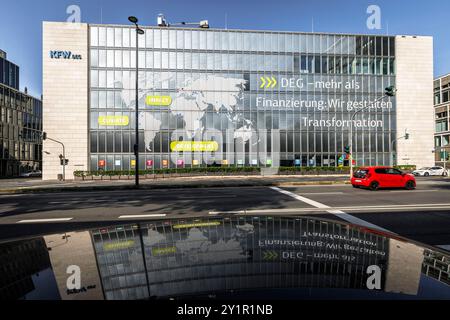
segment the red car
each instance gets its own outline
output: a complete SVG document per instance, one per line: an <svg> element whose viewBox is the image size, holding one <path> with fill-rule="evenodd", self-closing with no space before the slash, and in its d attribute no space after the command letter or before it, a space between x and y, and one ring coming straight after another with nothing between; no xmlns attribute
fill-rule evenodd
<svg viewBox="0 0 450 320"><path fill-rule="evenodd" d="M353 178L352 176L351 182L354 188L358 188L362 187L371 189L371 190L375 191L381 188L404 188L408 190L412 190L416 188L416 181L414 175L405 173L397 169L389 167L368 167L364 168L361 168L355 172Z"/></svg>

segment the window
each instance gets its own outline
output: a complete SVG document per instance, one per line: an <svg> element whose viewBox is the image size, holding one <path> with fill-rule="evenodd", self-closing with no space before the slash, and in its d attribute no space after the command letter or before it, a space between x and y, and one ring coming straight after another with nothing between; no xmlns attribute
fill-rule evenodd
<svg viewBox="0 0 450 320"><path fill-rule="evenodd" d="M448 124L447 120L443 120L445 121L440 121L436 122L436 132L439 132L448 131Z"/></svg>
<svg viewBox="0 0 450 320"><path fill-rule="evenodd" d="M97 70L91 70L91 87L97 88L99 85L99 74Z"/></svg>
<svg viewBox="0 0 450 320"><path fill-rule="evenodd" d="M389 168L390 169L385 169L387 174L396 175L402 175L402 172L401 171L397 169Z"/></svg>
<svg viewBox="0 0 450 320"><path fill-rule="evenodd" d="M106 28L99 28L99 36L98 45L103 47L106 46L107 41Z"/></svg>
<svg viewBox="0 0 450 320"><path fill-rule="evenodd" d="M123 47L130 47L130 29L126 28L124 28L123 30L122 28L123 36L122 34Z"/></svg>
<svg viewBox="0 0 450 320"><path fill-rule="evenodd" d="M448 102L449 102L450 92L450 91L444 91L442 97L443 103Z"/></svg>
<svg viewBox="0 0 450 320"><path fill-rule="evenodd" d="M114 32L115 40L114 38L115 47L122 47L122 29L120 28L116 28L115 30L114 28Z"/></svg>
<svg viewBox="0 0 450 320"><path fill-rule="evenodd" d="M110 47L114 47L114 39L115 37L114 33L114 29L112 28L107 28L107 46Z"/></svg>
<svg viewBox="0 0 450 320"><path fill-rule="evenodd" d="M92 27L91 30L90 38L91 42L91 46L98 46L98 43L99 31L97 27Z"/></svg>
<svg viewBox="0 0 450 320"><path fill-rule="evenodd" d="M106 67L107 61L106 63L107 58L106 54L106 50L100 50L99 53L98 62L98 66L103 68Z"/></svg>

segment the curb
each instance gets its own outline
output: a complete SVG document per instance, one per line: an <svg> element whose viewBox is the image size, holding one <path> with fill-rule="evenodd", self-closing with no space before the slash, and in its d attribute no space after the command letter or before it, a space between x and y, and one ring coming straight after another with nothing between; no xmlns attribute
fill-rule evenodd
<svg viewBox="0 0 450 320"><path fill-rule="evenodd" d="M308 181L306 182L284 182L278 183L266 182L256 183L246 182L230 184L222 183L205 183L189 185L178 184L166 185L161 184L157 185L148 185L144 184L140 186L140 190L150 190L173 189L188 189L211 188L222 188L245 187L281 187L304 186L311 186L318 185L316 186L331 185L347 185L351 183L347 181ZM107 191L112 191L131 190L135 189L134 185L119 186L92 186L49 188L26 188L28 187L12 189L0 189L0 194L23 194L46 193L78 192Z"/></svg>

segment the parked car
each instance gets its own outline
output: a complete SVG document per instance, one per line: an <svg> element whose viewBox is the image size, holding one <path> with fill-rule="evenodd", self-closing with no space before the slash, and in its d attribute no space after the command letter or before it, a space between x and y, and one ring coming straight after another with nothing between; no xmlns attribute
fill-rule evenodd
<svg viewBox="0 0 450 320"><path fill-rule="evenodd" d="M416 188L416 181L414 175L405 173L397 169L389 167L365 167L367 168L362 168L356 171L352 177L351 182L354 188L368 188L375 191L381 188L404 188L408 190L412 190Z"/></svg>
<svg viewBox="0 0 450 320"><path fill-rule="evenodd" d="M26 172L21 174L20 177L26 178L37 177L42 177L42 172L38 170L36 171L32 171Z"/></svg>
<svg viewBox="0 0 450 320"><path fill-rule="evenodd" d="M448 171L442 167L438 166L434 166L436 167L426 167L416 170L412 172L415 176L446 176L448 175Z"/></svg>

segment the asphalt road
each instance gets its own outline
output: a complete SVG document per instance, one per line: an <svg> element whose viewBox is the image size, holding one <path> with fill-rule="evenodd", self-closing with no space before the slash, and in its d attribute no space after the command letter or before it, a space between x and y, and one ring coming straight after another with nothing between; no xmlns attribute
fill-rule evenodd
<svg viewBox="0 0 450 320"><path fill-rule="evenodd" d="M450 246L450 185L446 183L420 183L416 191L396 190L383 190L375 192L353 188L347 185L325 186L278 187L213 188L162 190L82 192L71 192L44 194L0 195L0 240L77 229L119 224L155 219L225 215L286 215L297 216L301 215L338 220L389 231L411 239L433 245Z"/></svg>

